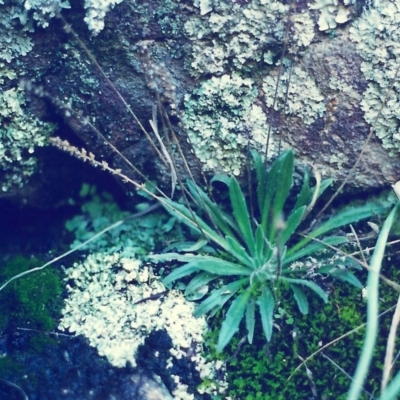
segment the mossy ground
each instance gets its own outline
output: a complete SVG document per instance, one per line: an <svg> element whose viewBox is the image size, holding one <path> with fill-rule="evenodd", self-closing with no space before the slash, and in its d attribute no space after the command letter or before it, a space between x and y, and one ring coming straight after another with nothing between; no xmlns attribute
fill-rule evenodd
<svg viewBox="0 0 400 400"><path fill-rule="evenodd" d="M325 305L317 298L310 293L310 313L304 316L299 312L293 299L282 298L281 306L286 312L286 318L274 318L280 329L275 328L271 343L267 343L263 335L260 324L252 346L246 342L240 346L239 341L247 334L243 328L220 358L228 360L227 365L229 388L226 395L233 399L248 400L277 400L284 399L299 400L316 398L341 400L346 398L351 380L325 357L331 359L350 376L353 376L361 351L365 333L364 327L341 339L313 357L289 378L301 361L300 357L305 359L326 344L363 324L366 318L366 303L360 290L341 282L332 282L331 287L330 301ZM365 384L365 390L376 395L380 387L386 346L393 310L380 319L380 330L375 352L370 371ZM380 299L380 313L396 304L398 293L381 282ZM398 255L396 259L386 260L383 270L384 275L397 282L400 280L400 272L396 267L396 262L400 261ZM210 341L216 343L220 321L217 316L213 321L215 329L210 335ZM362 281L366 281L366 273L360 273ZM369 399L368 395L364 393L361 399ZM399 361L394 368L399 368ZM313 396L313 390L318 394ZM291 317L295 320L292 324Z"/></svg>
<svg viewBox="0 0 400 400"><path fill-rule="evenodd" d="M50 267L39 271L34 272L12 282L0 292L0 302L2 306L2 311L0 315L0 331L3 332L6 330L13 333L20 328L31 330L32 334L31 346L40 346L51 339L42 332L51 332L57 326L58 318L62 304L61 300L62 288L61 274L59 270ZM4 263L0 271L0 281L3 282L20 273L36 267L39 267L45 263L39 260L26 258L18 256Z"/></svg>

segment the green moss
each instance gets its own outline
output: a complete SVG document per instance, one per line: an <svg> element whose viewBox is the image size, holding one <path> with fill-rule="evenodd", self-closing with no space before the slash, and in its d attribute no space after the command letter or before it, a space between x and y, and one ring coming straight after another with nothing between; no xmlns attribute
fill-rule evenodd
<svg viewBox="0 0 400 400"><path fill-rule="evenodd" d="M0 322L0 329L4 329L8 325L42 331L52 331L57 325L57 320L53 319L57 317L61 309L61 297L62 289L60 277L60 273L53 268L50 268L29 274L12 282L4 289L0 293L0 302L2 305L2 310ZM27 259L23 257L17 257L3 265L0 274L0 281L4 282L17 274L42 265L41 261L34 259Z"/></svg>
<svg viewBox="0 0 400 400"><path fill-rule="evenodd" d="M331 290L330 302L324 306L318 299L310 297L310 314L305 316L299 313L295 304L289 299L281 298L281 309L289 310L294 319L294 325L288 324L286 320L281 318L275 318L276 327L271 344L267 343L259 329L252 346L247 343L239 346L240 337L234 340L224 355L213 355L222 359L229 359L227 366L229 388L226 395L235 399L258 400L301 400L312 397L311 384L304 365L288 382L289 377L301 362L299 356L305 359L324 345L355 328L365 322L366 304L362 297L361 291L343 283L335 282L325 282ZM351 376L358 361L365 334L365 330L361 329L327 348L307 362L307 367L312 374L312 379L316 387L318 398L344 400L350 385L350 379L337 369L323 354L329 357ZM376 353L365 389L371 392L379 393L386 342L391 321L391 313L380 319L381 329L376 348ZM386 286L382 286L380 294L382 311L396 304L398 294ZM393 261L384 267L384 273L397 282L400 280L400 271L392 266ZM215 329L208 337L209 342L217 343L218 333ZM213 326L220 326L216 316ZM247 334L243 329L242 338ZM368 399L365 394L361 399Z"/></svg>

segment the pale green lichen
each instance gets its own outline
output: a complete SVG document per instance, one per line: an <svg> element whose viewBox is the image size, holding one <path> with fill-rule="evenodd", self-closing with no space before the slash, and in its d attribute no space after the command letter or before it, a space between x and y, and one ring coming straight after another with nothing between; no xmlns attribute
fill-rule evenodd
<svg viewBox="0 0 400 400"><path fill-rule="evenodd" d="M58 14L61 10L70 8L69 0L24 0L24 6L26 10L32 12L34 18L40 26L45 27L49 26L49 20ZM124 0L84 0L84 7L86 10L86 15L84 20L87 24L89 29L95 34L98 34L104 27L104 20L107 12L117 4L121 3Z"/></svg>
<svg viewBox="0 0 400 400"><path fill-rule="evenodd" d="M351 9L351 5L355 4L356 0L316 0L308 6L310 9L319 10L320 13L318 21L319 31L325 31L331 29L335 29L337 25L343 24L350 20Z"/></svg>
<svg viewBox="0 0 400 400"><path fill-rule="evenodd" d="M306 125L313 123L316 119L322 117L326 109L324 98L313 78L299 66L294 66L290 73L290 69L286 69L280 77L280 84L278 85L277 98L275 105L275 110L285 111L286 114L301 118ZM277 85L278 76L269 75L263 79L263 89L265 97L265 102L268 107L272 107L274 103L274 98ZM286 97L286 89L289 79L290 76L290 84Z"/></svg>
<svg viewBox="0 0 400 400"><path fill-rule="evenodd" d="M400 32L399 28L400 14L400 1L374 0L369 8L365 9L362 15L353 25L350 30L350 39L356 43L357 49L363 60L361 67L362 72L369 83L361 102L361 107L364 112L364 118L370 124L374 124L377 116L381 109L380 117L374 128L375 133L382 141L383 147L389 150L390 155L398 154L400 150L400 120L399 115L400 103L399 99L400 93L400 84L398 78L394 82L393 90L389 95L385 105L381 110L382 104L390 88L400 62Z"/></svg>
<svg viewBox="0 0 400 400"><path fill-rule="evenodd" d="M251 63L261 63L266 59L271 61L271 54L276 55L276 49L281 47L284 39L285 27L289 6L281 2L269 0L255 0L242 5L231 1L216 1L209 7L206 15L193 17L185 25L185 29L192 42L192 59L190 65L190 69L193 75L198 76L204 74L219 74L234 70L248 70L252 68ZM299 14L294 13L290 16L291 22L291 45L296 47L307 46L314 36L312 21L307 11Z"/></svg>
<svg viewBox="0 0 400 400"><path fill-rule="evenodd" d="M15 58L19 56L24 56L32 49L33 45L27 34L27 32L33 31L30 25L26 23L26 14L21 6L5 6L1 0L0 4L2 8L0 18L0 60L3 60L9 63Z"/></svg>
<svg viewBox="0 0 400 400"><path fill-rule="evenodd" d="M1 191L7 191L14 186L22 187L36 170L37 159L32 156L36 147L44 145L48 136L53 130L53 125L42 122L25 110L25 99L22 90L13 88L0 93L0 172L2 176Z"/></svg>
<svg viewBox="0 0 400 400"><path fill-rule="evenodd" d="M183 122L196 154L207 170L220 170L238 175L245 161L245 155L248 145L263 152L267 138L268 127L266 121L266 117L260 106L256 104L257 89L252 79L241 77L237 74L215 77L203 82L192 94L185 97L185 108ZM271 139L269 145L270 154L273 154L273 140Z"/></svg>

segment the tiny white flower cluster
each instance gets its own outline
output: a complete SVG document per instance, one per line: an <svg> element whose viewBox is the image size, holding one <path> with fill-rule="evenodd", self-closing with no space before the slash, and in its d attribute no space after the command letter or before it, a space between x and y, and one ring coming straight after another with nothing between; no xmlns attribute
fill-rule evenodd
<svg viewBox="0 0 400 400"><path fill-rule="evenodd" d="M154 275L151 266L141 265L141 261L124 257L117 253L111 254L99 252L88 256L84 262L75 263L73 267L66 270L66 280L74 282L66 286L70 296L66 301L59 329L72 331L77 335L84 335L92 346L96 347L100 355L106 356L110 363L118 367L124 367L128 361L134 366L136 365L135 356L140 345L144 344L146 338L152 331L165 329L172 340L173 346L167 368L173 367L174 359L186 358L195 364L202 379L213 380L220 366L215 363L207 363L202 354L203 333L207 330L206 318L193 318L194 304L186 300L182 293L173 289L161 296L157 296L167 290L156 275ZM179 382L179 377L173 377L178 384L173 394L175 399L190 400L195 396L187 393L187 387ZM216 387L207 387L206 392L216 392ZM221 392L221 385L217 388Z"/></svg>

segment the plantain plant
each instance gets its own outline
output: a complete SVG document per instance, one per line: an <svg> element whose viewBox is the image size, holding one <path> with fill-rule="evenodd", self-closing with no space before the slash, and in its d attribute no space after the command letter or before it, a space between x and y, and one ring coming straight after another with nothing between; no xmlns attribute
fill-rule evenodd
<svg viewBox="0 0 400 400"><path fill-rule="evenodd" d="M356 264L345 257L326 257L326 262L313 263L311 267L304 261L324 252L330 246L337 246L349 241L345 235L329 235L336 229L383 211L383 206L371 204L350 208L330 218L302 235L298 234L299 226L323 191L331 184L332 180L317 181L316 187L310 187L310 177L307 171L304 176L302 187L293 207L284 220L284 210L293 185L294 163L294 153L290 150L281 154L267 172L260 155L256 152L252 153L256 175L257 187L255 205L248 200L235 177L217 176L212 180L223 182L229 188L230 210L214 201L192 180L187 181L187 192L195 203L193 207L165 198L161 202L167 211L188 227L198 238L197 243L177 245L178 251L154 255L150 257L153 262L182 262L163 281L168 286L179 280L188 281L188 276L192 276L185 289L185 296L197 300L208 294L196 308L195 315L212 314L229 304L220 331L216 351L221 352L239 329L240 323L244 318L249 342L253 340L257 309L259 314L266 339L271 340L274 322L274 311L279 301L278 294L286 288L291 291L301 313L308 314L307 292L312 292L327 303L329 294L312 279L318 274L330 275L360 287L364 287L350 270ZM338 268L339 263L346 264L349 268ZM208 293L209 286L213 289Z"/></svg>

